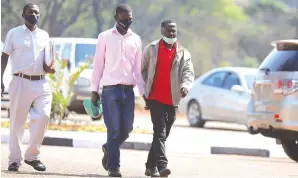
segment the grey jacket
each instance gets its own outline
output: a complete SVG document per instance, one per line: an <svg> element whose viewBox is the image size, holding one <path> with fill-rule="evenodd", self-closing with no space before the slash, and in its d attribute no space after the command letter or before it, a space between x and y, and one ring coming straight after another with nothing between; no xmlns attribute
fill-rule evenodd
<svg viewBox="0 0 298 178"><path fill-rule="evenodd" d="M182 46L178 42L176 48L176 53L175 57L173 61L171 72L171 89L172 101L174 106L178 106L180 102L181 98L181 94L180 90L182 87L187 89L189 92L192 87L194 80L194 73L193 66L190 53ZM149 96L153 82L154 78L157 61L157 57L159 45L159 40L157 40L146 46L143 52L141 70L142 76L145 82L145 95L146 99Z"/></svg>

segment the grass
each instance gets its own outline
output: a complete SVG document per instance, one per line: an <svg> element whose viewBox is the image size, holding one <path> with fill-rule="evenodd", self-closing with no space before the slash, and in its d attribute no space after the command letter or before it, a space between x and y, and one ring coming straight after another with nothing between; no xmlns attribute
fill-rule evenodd
<svg viewBox="0 0 298 178"><path fill-rule="evenodd" d="M91 132L106 132L107 130L105 126L103 125L87 125L69 124L63 124L59 125L55 124L49 124L48 126L48 130L63 131L72 131ZM145 129L135 128L132 132L132 133L141 134L152 134L152 131L147 130ZM2 121L1 124L1 128L9 128L10 126L10 121ZM29 124L27 122L25 128L27 129L29 128Z"/></svg>

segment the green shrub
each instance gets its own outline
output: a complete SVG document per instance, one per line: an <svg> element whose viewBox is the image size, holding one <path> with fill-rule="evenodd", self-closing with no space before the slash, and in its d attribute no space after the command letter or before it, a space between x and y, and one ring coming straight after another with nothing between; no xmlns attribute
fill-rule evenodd
<svg viewBox="0 0 298 178"><path fill-rule="evenodd" d="M51 122L55 122L56 120L60 124L63 119L65 118L65 114L67 110L67 107L70 101L73 94L73 87L76 81L80 75L85 69L89 68L93 61L90 61L86 60L86 62L82 65L77 68L73 73L67 74L66 70L68 70L65 63L61 60L56 60L55 63L55 67L56 73L54 74L49 74L49 80L52 91L52 95L53 97L52 101L51 116Z"/></svg>

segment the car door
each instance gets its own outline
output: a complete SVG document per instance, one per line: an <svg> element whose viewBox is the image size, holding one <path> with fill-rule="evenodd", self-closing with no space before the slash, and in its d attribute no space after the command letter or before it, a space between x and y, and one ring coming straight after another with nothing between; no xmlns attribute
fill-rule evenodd
<svg viewBox="0 0 298 178"><path fill-rule="evenodd" d="M243 83L241 82L240 77L237 73L231 72L229 72L224 81L223 86L223 92L222 101L221 99L219 104L218 102L218 106L222 112L220 120L221 118L223 121L234 122L240 122L245 114L247 101L247 92L245 92L245 87ZM242 87L243 91L242 92L238 91L234 91L232 90L233 86L235 86Z"/></svg>
<svg viewBox="0 0 298 178"><path fill-rule="evenodd" d="M204 79L202 83L202 88L200 91L199 95L201 96L200 99L200 104L202 108L202 114L204 115L204 119L209 119L213 120L217 118L220 114L221 111L219 107L218 107L221 102L222 90L223 82L227 74L228 73L224 71L220 71L211 74Z"/></svg>

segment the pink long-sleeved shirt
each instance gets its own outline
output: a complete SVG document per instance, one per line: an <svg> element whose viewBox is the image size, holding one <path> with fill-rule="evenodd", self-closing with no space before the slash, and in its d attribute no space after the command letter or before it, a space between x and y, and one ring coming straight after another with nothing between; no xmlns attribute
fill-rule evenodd
<svg viewBox="0 0 298 178"><path fill-rule="evenodd" d="M91 79L91 91L95 91L101 94L101 90L103 86L120 84L127 85L137 85L139 90L140 95L144 95L144 90L145 84L141 74L142 43L140 37L131 30L129 29L126 35L121 35L117 30L115 26L114 28L110 29L99 34L98 39L96 50L93 73Z"/></svg>

